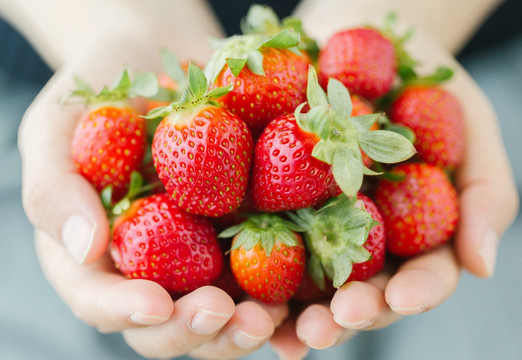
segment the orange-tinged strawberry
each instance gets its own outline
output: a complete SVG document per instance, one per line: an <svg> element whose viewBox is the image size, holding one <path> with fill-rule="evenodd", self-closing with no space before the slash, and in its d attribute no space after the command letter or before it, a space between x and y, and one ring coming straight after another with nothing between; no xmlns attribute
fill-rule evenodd
<svg viewBox="0 0 522 360"><path fill-rule="evenodd" d="M143 74L132 79L128 71L124 70L115 86L110 89L105 87L97 94L81 79L75 78L77 87L63 102L71 102L70 98L80 98L82 102L87 104L86 109L79 119L74 132L71 147L72 159L81 174L100 192L108 186L112 186L112 192L113 200L117 201L124 196L128 188L131 173L139 169L142 163L146 146L146 136L145 121L129 101L134 97L153 95L157 90L157 79L151 74Z"/></svg>
<svg viewBox="0 0 522 360"><path fill-rule="evenodd" d="M221 233L219 237L234 237L230 253L231 268L237 282L245 292L254 298L268 304L276 304L286 302L293 297L301 282L305 267L305 249L301 237L298 232L300 227L273 214L258 214L251 217L241 224L228 229Z"/></svg>

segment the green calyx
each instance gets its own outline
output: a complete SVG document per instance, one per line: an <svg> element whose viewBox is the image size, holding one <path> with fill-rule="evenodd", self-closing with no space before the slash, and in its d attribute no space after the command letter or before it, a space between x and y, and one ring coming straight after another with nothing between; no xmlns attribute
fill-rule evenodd
<svg viewBox="0 0 522 360"><path fill-rule="evenodd" d="M160 182L150 183L145 183L142 175L137 171L133 171L130 175L129 188L124 197L117 202L113 204L113 189L112 185L108 185L101 191L100 195L102 204L104 207L111 223L111 224L116 217L122 214L130 208L132 201L154 189L161 184Z"/></svg>
<svg viewBox="0 0 522 360"><path fill-rule="evenodd" d="M332 199L320 209L307 208L298 210L294 213L287 213L291 220L305 229L304 238L310 254L308 262L308 272L318 287L324 290L325 282L325 276L332 280L334 286L338 288L344 284L352 272L353 264L365 262L371 258L371 253L364 246L370 231L377 224L366 210L362 202L342 194Z"/></svg>
<svg viewBox="0 0 522 360"><path fill-rule="evenodd" d="M178 101L170 103L169 105L157 108L150 111L145 118L150 119L162 118L171 114L171 113L185 109L191 109L199 105L206 104L215 104L214 99L218 98L226 94L232 89L232 85L211 89L204 72L191 62L188 69L188 81Z"/></svg>
<svg viewBox="0 0 522 360"><path fill-rule="evenodd" d="M373 161L391 164L403 161L411 157L416 151L411 141L398 131L380 130L369 131L374 123L381 120L382 114L374 114L351 117L352 104L349 92L340 82L334 79L330 79L326 94L319 84L315 69L310 65L308 77L307 100L311 110L306 113L301 113L305 104L301 104L295 111L296 121L303 130L314 133L321 139L314 147L312 154L315 158L332 165L332 172L337 183L344 193L349 197L355 196L362 186L364 175L377 175L380 174L366 167L362 160L361 148Z"/></svg>
<svg viewBox="0 0 522 360"><path fill-rule="evenodd" d="M215 40L211 43L215 49L205 69L205 74L212 84L213 83L225 65L228 65L233 75L237 76L246 65L256 75L264 76L265 74L263 67L263 55L261 51L264 48L287 49L301 55L298 47L301 37L299 33L290 29L284 29L271 36L255 33L240 35L235 35L225 39L219 40Z"/></svg>
<svg viewBox="0 0 522 360"><path fill-rule="evenodd" d="M241 24L241 29L244 34L258 34L272 36L285 29L289 29L294 31L300 35L300 43L298 44L298 48L308 53L312 60L316 62L319 51L319 47L316 41L307 35L307 34L303 28L301 19L289 16L284 18L281 21L272 8L264 5L254 4L250 8L245 18L242 19Z"/></svg>
<svg viewBox="0 0 522 360"><path fill-rule="evenodd" d="M277 240L289 247L300 246L295 233L304 231L303 228L292 222L285 220L279 216L274 214L267 214L256 214L249 216L247 220L238 225L230 227L219 234L218 237L225 238L235 237L230 251L240 248L242 246L247 250L253 249L259 242L269 257Z"/></svg>
<svg viewBox="0 0 522 360"><path fill-rule="evenodd" d="M125 101L131 98L138 97L153 98L158 92L159 86L157 78L154 73L141 73L135 74L132 78L128 69L124 69L120 74L112 87L104 86L101 91L97 93L91 88L89 84L81 78L76 75L74 78L76 89L61 100L61 104L69 104L78 103L93 104L105 102L112 102Z"/></svg>

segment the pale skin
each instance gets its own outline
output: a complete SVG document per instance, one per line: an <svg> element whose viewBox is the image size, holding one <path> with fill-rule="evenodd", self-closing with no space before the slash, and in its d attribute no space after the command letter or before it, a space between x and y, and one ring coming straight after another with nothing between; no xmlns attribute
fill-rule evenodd
<svg viewBox="0 0 522 360"><path fill-rule="evenodd" d="M328 7L325 1L307 0L296 11L310 33L322 44L334 30L370 20L378 24L388 9L409 9L397 12L404 25L414 24L417 30L409 48L428 68L440 64L454 66L458 73L448 86L462 99L467 119L473 119L474 127L468 126L465 161L457 176L460 199L461 220L454 244L406 262L394 273L384 272L366 282L354 282L341 287L330 302L311 305L291 320L284 321L290 311L286 305L266 307L250 300L236 305L223 291L213 287L204 287L175 301L158 285L144 280L127 280L116 272L106 251L109 240L108 222L98 196L87 182L77 174L69 156L71 134L82 107L60 107L57 101L72 88L72 76L79 73L96 88L113 79L124 65L139 70L160 70L157 51L162 45L170 48L181 57L204 63L211 52L205 39L224 35L204 1L165 1L121 0L80 2L81 10L69 1L55 0L53 6L39 7L37 0L16 1L4 0L0 6L0 12L25 34L56 73L25 114L20 131L20 147L23 163L23 199L26 212L35 229L36 246L43 271L65 303L79 319L103 332L121 332L130 347L145 357L166 358L187 354L197 358L236 358L254 351L269 340L279 357L287 359L302 359L310 348L327 348L347 340L358 331L385 327L401 317L427 311L442 303L456 288L462 267L478 277L491 277L494 272L498 240L513 220L518 210L518 197L499 131L496 116L484 94L452 57L497 1L485 0L474 1L474 12L454 12L447 10L462 3L449 0L423 2L402 0L386 1L388 8L378 10L382 1L332 1ZM444 25L431 14L438 9L446 14ZM183 10L181 16L174 8L181 3ZM452 21L451 14L458 14L459 21ZM460 24L454 29L446 24ZM93 16L103 10L104 16ZM326 24L319 20L329 18Z"/></svg>

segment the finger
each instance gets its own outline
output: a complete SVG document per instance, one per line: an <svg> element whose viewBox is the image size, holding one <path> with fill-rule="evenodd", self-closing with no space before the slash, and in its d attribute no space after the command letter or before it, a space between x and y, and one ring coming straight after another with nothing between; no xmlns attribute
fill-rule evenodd
<svg viewBox="0 0 522 360"><path fill-rule="evenodd" d="M225 306L224 298L228 296L218 288L212 287L205 287L197 290L176 301L172 318L166 323L153 327L127 330L123 332L126 342L136 351L143 356L149 358L168 358L186 354L207 359L225 359L239 357L258 348L268 340L274 329L270 316L254 302L244 302L237 305L235 309L232 301ZM211 289L215 293L208 297ZM206 296L198 296L204 291Z"/></svg>
<svg viewBox="0 0 522 360"><path fill-rule="evenodd" d="M289 307L287 303L272 305L266 304L254 299L249 298L249 300L257 303L272 319L274 326L276 327L280 326L283 322L288 316L289 312Z"/></svg>
<svg viewBox="0 0 522 360"><path fill-rule="evenodd" d="M159 324L168 320L173 310L173 303L169 294L160 286L154 282L143 280L129 280L115 272L111 261L108 256L91 265L80 265L71 258L66 256L65 249L42 231L36 234L36 243L37 253L43 270L47 278L64 301L79 319L103 332L114 332L129 328Z"/></svg>
<svg viewBox="0 0 522 360"><path fill-rule="evenodd" d="M353 281L342 286L334 295L331 302L330 307L335 322L344 328L360 330L371 330L386 327L401 317L391 310L385 300L384 295L384 291L385 285L390 276L387 274L383 273L376 276L367 282Z"/></svg>
<svg viewBox="0 0 522 360"><path fill-rule="evenodd" d="M234 315L218 335L213 340L194 350L189 355L200 358L207 359L225 359L238 358L246 355L256 350L268 341L274 332L275 328L271 315L266 312L258 303L250 301L244 301L236 306L236 310Z"/></svg>
<svg viewBox="0 0 522 360"><path fill-rule="evenodd" d="M332 313L327 305L323 304L313 304L308 307L298 316L296 324L296 333L299 339L313 349L325 349L347 340L354 336L358 331L350 329L345 329L335 322Z"/></svg>
<svg viewBox="0 0 522 360"><path fill-rule="evenodd" d="M233 301L225 292L218 288L209 286L204 286L178 299L174 304L174 310L169 321L157 326L135 329L130 329L123 332L126 342L137 352L146 358L168 358L186 354L205 343L213 339L232 317L235 311Z"/></svg>
<svg viewBox="0 0 522 360"><path fill-rule="evenodd" d="M72 87L71 81L72 75L65 71L59 71L53 77L27 111L22 122L19 135L19 144L23 167L22 197L25 211L32 224L49 234L52 238L61 240L74 259L80 263L91 263L100 257L105 251L109 237L109 227L107 218L96 191L76 170L70 158L70 142L79 111L77 107L60 107L58 102Z"/></svg>
<svg viewBox="0 0 522 360"><path fill-rule="evenodd" d="M460 272L458 263L451 246L445 246L439 249L412 259L405 262L387 284L385 291L385 299L390 308L399 315L412 315L427 311L439 305L452 294L456 287L458 282Z"/></svg>
<svg viewBox="0 0 522 360"><path fill-rule="evenodd" d="M286 320L283 324L276 329L270 340L271 347L280 359L293 359L297 360L306 358L309 352L310 348L298 338L296 332L296 323L295 319L291 318Z"/></svg>
<svg viewBox="0 0 522 360"><path fill-rule="evenodd" d="M515 218L519 208L519 198L511 169L502 140L496 116L486 97L466 74L462 73L455 81L455 91L466 96L462 100L467 121L467 142L465 158L457 173L457 185L460 195L460 220L456 236L456 248L458 257L464 267L474 274L481 277L489 277L493 275L495 266L499 239Z"/></svg>

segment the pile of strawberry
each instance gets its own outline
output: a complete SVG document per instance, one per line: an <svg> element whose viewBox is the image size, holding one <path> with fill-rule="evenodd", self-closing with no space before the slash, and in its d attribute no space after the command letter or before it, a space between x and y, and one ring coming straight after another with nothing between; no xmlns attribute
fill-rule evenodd
<svg viewBox="0 0 522 360"><path fill-rule="evenodd" d="M330 294L349 280L363 281L383 270L387 253L397 258L414 256L448 243L455 232L458 219L458 197L450 177L463 159L463 114L457 98L442 87L442 82L450 78L452 72L444 67L425 77L416 75L415 62L401 47L407 38L394 36L389 22L382 30L371 27L357 27L338 32L321 48L303 32L302 24L295 18L279 20L270 9L254 5L247 15L242 34L215 41L215 51L203 70L191 63L182 68L173 53L162 51L165 74L131 74L125 70L115 85L96 94L80 79L72 95L86 100L89 107L78 123L72 145L72 157L78 169L100 192L112 222L111 254L118 269L128 277L156 281L176 297L208 284L222 287L237 299L244 293L267 303L278 303L296 299L308 302ZM148 111L138 110L135 99L147 100Z"/></svg>

